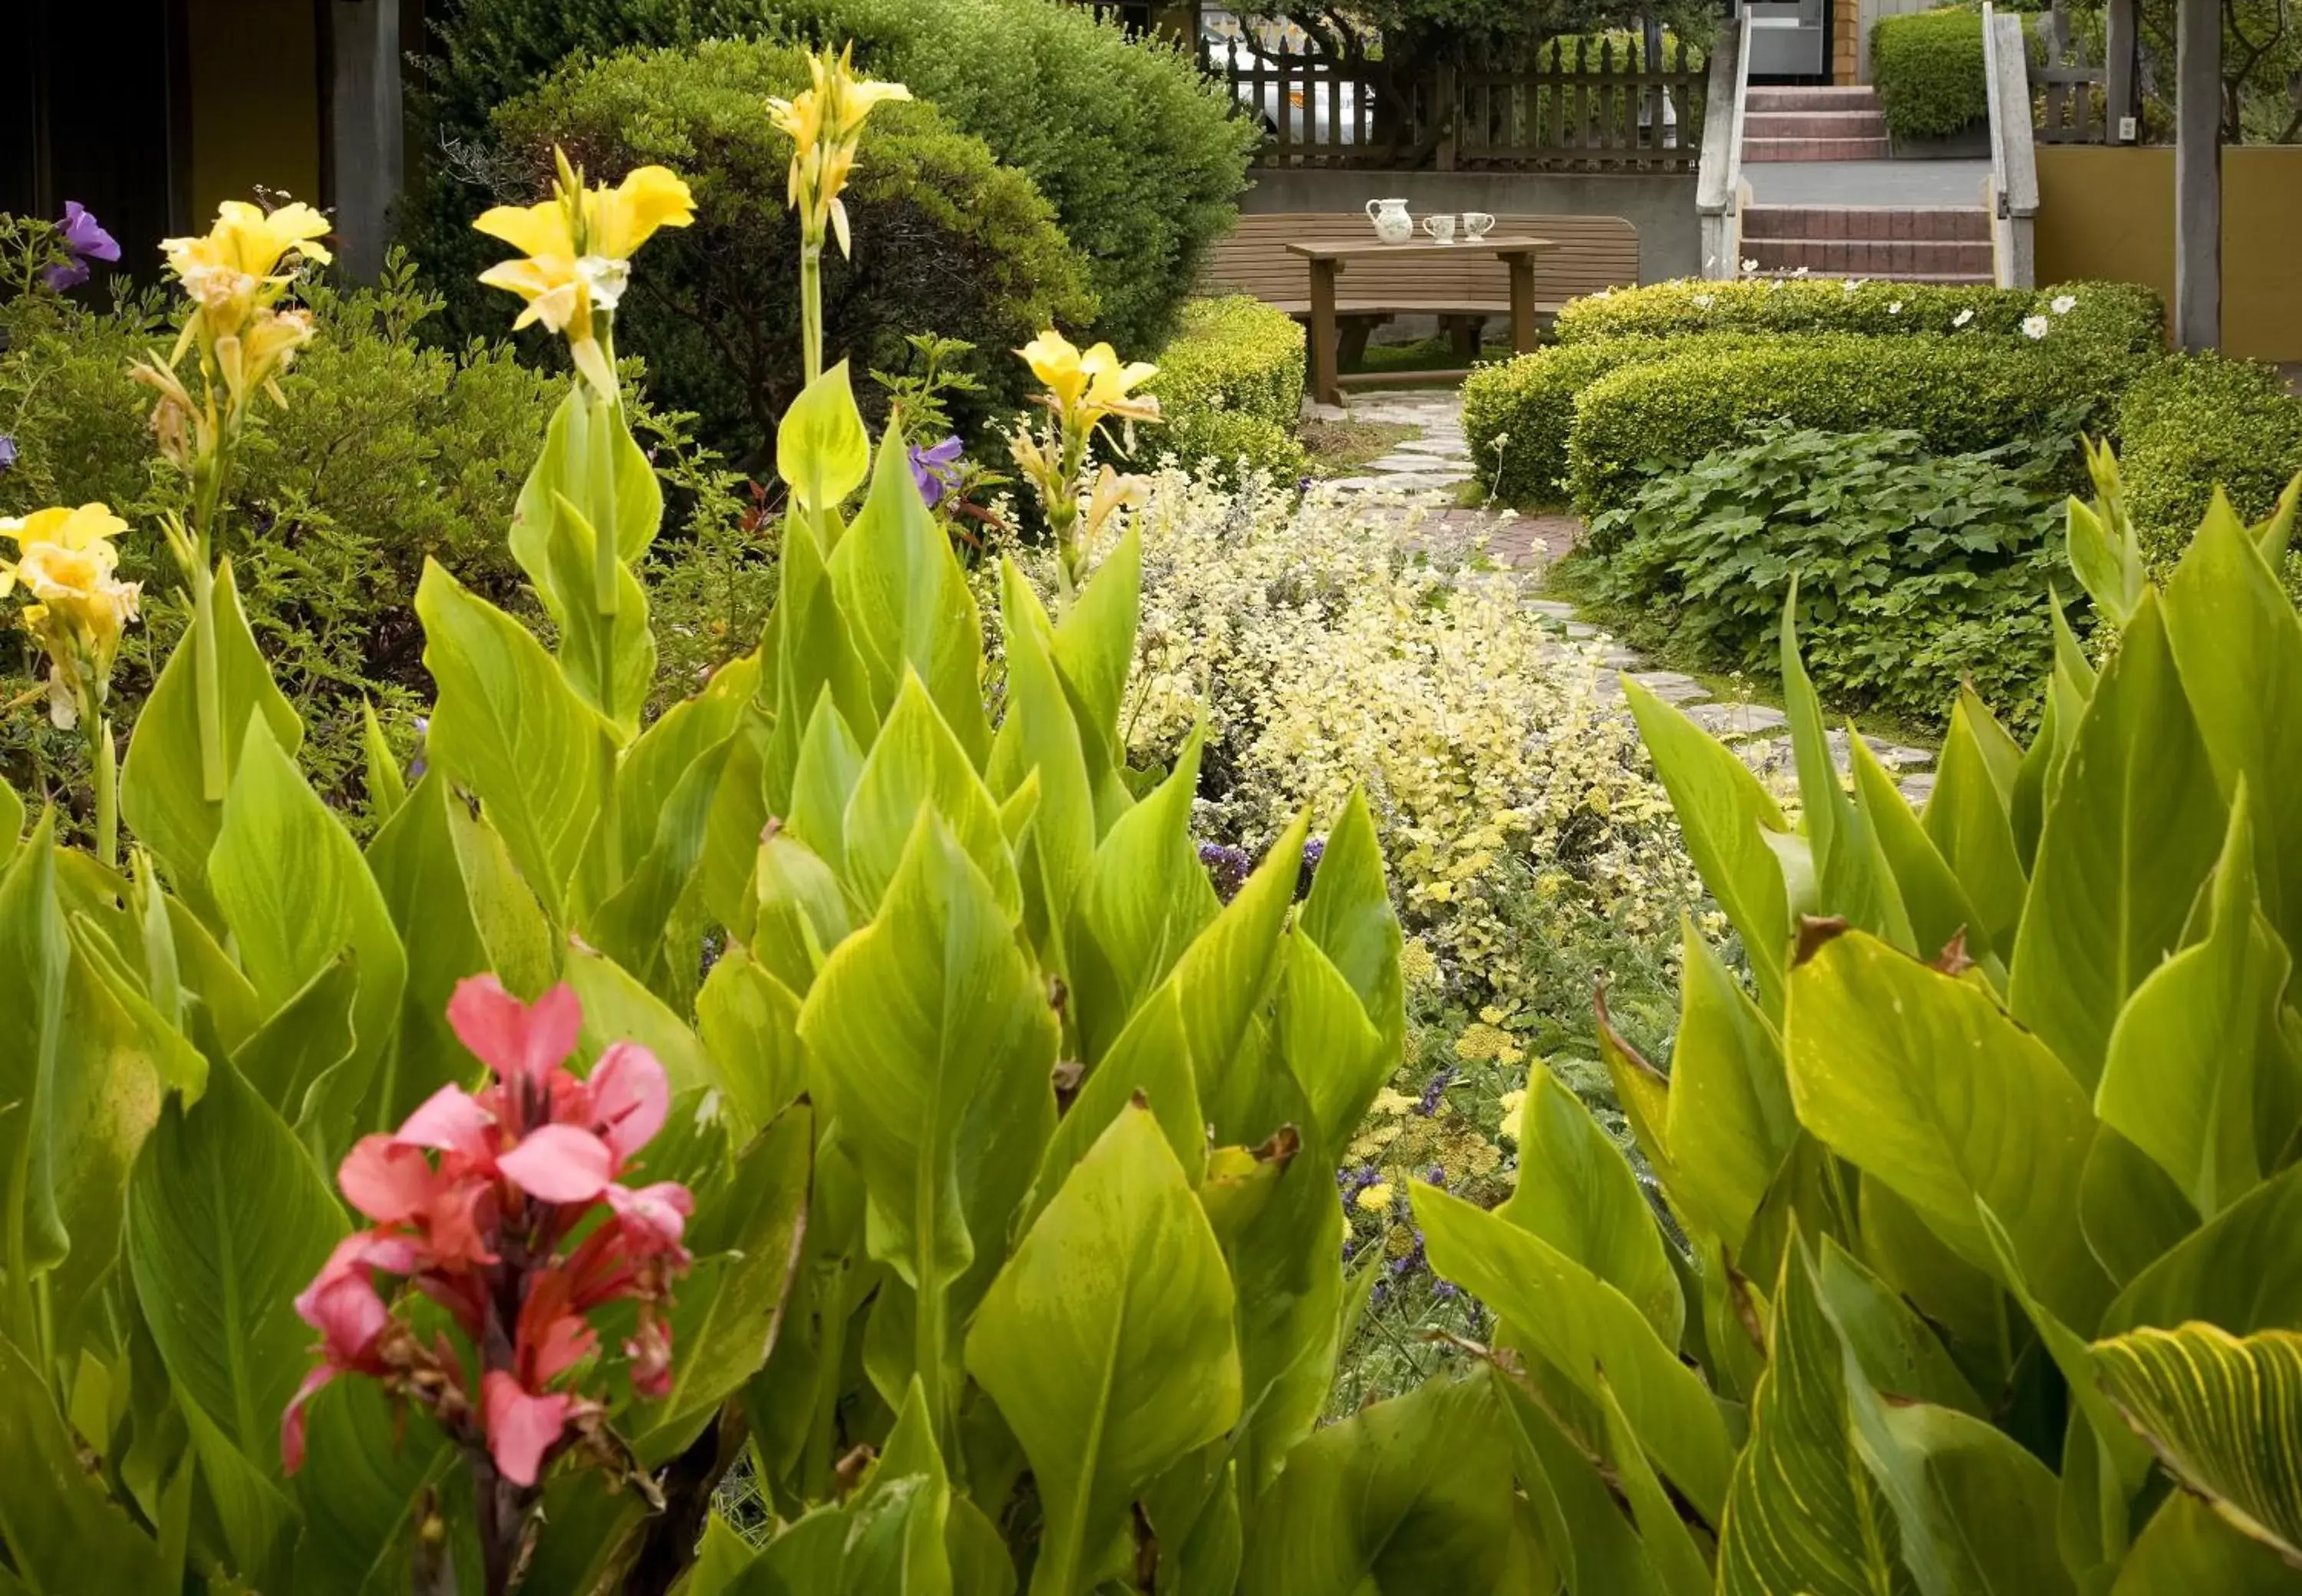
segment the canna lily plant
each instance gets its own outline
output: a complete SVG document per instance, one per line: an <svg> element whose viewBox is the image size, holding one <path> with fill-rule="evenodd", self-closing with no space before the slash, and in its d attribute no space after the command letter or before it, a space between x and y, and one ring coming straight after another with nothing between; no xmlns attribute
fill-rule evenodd
<svg viewBox="0 0 2302 1596"><path fill-rule="evenodd" d="M1366 804L1320 818L1327 846L1306 889L1303 815L1225 903L1192 846L1196 746L1169 772L1127 771L1119 720L1137 620L1139 551L1118 505L1060 617L1015 562L998 572L1003 676L991 678L976 598L895 436L870 440L840 365L816 380L783 425L777 468L793 491L778 602L758 649L651 721L654 651L635 567L657 531L662 492L609 391L579 365L508 533L555 624L551 647L434 565L416 600L436 691L423 773L410 783L373 738L364 848L297 768L301 730L218 567L209 611L168 662L132 731L120 785L134 847L117 869L0 795L0 1583L34 1592L857 1590L1231 1589L1315 1423L1369 1276L1344 1274L1338 1152L1403 1049L1399 943ZM239 302L202 279L194 382L162 391L162 430L214 470L258 328L285 316L281 262L317 248L300 216L219 225ZM553 202L570 231L498 279L610 356L614 245L637 248L640 195L669 223L671 181L589 189L570 171ZM771 1514L750 1542L711 1511L716 1490L738 1471Z"/></svg>

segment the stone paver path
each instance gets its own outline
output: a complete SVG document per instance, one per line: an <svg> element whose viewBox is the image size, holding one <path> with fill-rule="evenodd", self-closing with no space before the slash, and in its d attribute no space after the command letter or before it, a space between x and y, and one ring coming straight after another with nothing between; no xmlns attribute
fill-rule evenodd
<svg viewBox="0 0 2302 1596"><path fill-rule="evenodd" d="M1475 472L1462 427L1459 391L1449 389L1368 391L1351 396L1343 408L1315 407L1322 418L1416 426L1421 433L1334 486L1348 490L1424 493L1447 502L1432 517L1447 527L1483 534L1492 556L1540 579L1542 568L1570 550L1582 528L1578 517L1562 514L1514 516L1453 503ZM1769 705L1717 701L1705 683L1683 673L1646 668L1635 652L1615 644L1561 601L1534 596L1527 606L1574 641L1600 643L1604 664L1684 710L1704 728L1735 746L1745 763L1764 777L1786 777L1793 764L1785 714ZM1901 778L1902 790L1913 804L1922 804L1933 785L1932 752L1867 739L1873 754ZM1829 733L1833 756L1843 774L1850 768L1847 733Z"/></svg>

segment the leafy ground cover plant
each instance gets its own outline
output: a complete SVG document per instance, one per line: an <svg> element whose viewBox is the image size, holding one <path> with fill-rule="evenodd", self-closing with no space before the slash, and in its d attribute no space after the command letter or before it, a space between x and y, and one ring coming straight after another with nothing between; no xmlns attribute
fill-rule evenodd
<svg viewBox="0 0 2302 1596"><path fill-rule="evenodd" d="M1620 621L1634 643L1688 658L1713 669L1775 676L1779 617L1795 583L1806 668L1823 700L1849 712L1880 711L1912 722L1939 721L1941 684L1964 679L1996 710L2027 725L2054 654L2048 587L2062 567L2061 497L2053 491L2064 446L2030 441L1976 454L1938 458L1911 431L1837 433L1760 426L1745 443L1713 451L1684 472L1653 479L1629 507L1597 518L1565 575Z"/></svg>
<svg viewBox="0 0 2302 1596"><path fill-rule="evenodd" d="M2297 1271L2279 1240L2301 1184L2302 1063L2291 1046L2294 827L2253 794L2277 789L2297 747L2285 696L2302 678L2302 622L2270 568L2289 541L2302 482L2251 529L2219 499L2163 588L2151 585L2113 461L2096 455L2097 506L2071 508L2070 563L2119 640L2098 673L2076 648L2061 648L2040 732L2025 748L1969 693L1954 707L1935 796L1914 815L1858 739L1850 793L1836 773L1788 611L1780 639L1803 811L1794 822L1728 750L1633 684L1630 702L1706 881L1740 934L1749 985L1690 935L1682 1016L1666 1075L1618 1040L1606 1060L1670 1220L1659 1224L1612 1142L1561 1085L1537 1078L1524 1110L1525 1157L1509 1202L1488 1212L1427 1183L1412 1198L1432 1266L1494 1310L1491 1377L1524 1478L1544 1480L1577 1590L2291 1591L2302 1583L2290 1427Z"/></svg>

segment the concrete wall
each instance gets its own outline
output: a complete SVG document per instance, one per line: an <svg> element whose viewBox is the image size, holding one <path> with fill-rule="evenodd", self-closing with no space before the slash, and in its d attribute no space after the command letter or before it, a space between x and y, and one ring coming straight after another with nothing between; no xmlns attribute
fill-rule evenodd
<svg viewBox="0 0 2302 1596"><path fill-rule="evenodd" d="M1498 214L1616 215L1629 221L1639 231L1641 281L1700 275L1701 259L1693 174L1449 173L1302 169L1259 169L1252 173L1255 186L1241 199L1241 210L1251 214L1358 212L1369 197L1405 195L1413 212L1480 210Z"/></svg>
<svg viewBox="0 0 2302 1596"><path fill-rule="evenodd" d="M2130 281L2151 286L2172 306L2174 285L2173 151L2168 147L2118 147L2041 145L2037 153L2041 206L2036 223L2037 265L2040 283L2089 277ZM2223 151L2222 248L2222 350L2233 356L2275 361L2302 361L2302 292L2296 288L2296 263L2302 260L2302 147L2236 147Z"/></svg>

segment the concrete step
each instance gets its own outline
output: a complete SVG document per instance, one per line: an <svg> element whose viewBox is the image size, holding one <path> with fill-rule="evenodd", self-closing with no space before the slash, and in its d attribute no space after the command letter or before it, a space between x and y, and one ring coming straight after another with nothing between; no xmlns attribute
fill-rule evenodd
<svg viewBox="0 0 2302 1596"><path fill-rule="evenodd" d="M1928 279L1989 275L1993 269L1993 249L1988 242L1903 239L1752 239L1746 235L1743 245L1746 258L1756 259L1763 271L1792 271L1804 266L1811 275Z"/></svg>
<svg viewBox="0 0 2302 1596"><path fill-rule="evenodd" d="M1747 241L1775 239L1895 239L1989 243L1991 237L1990 216L1979 206L1856 206L1753 205L1741 211L1743 234Z"/></svg>
<svg viewBox="0 0 2302 1596"><path fill-rule="evenodd" d="M1875 88L1868 86L1751 87L1744 108L1750 113L1878 110L1878 104Z"/></svg>
<svg viewBox="0 0 2302 1596"><path fill-rule="evenodd" d="M1795 139L1745 138L1743 156L1745 163L1883 161L1890 158L1889 139L1883 136L1872 138Z"/></svg>
<svg viewBox="0 0 2302 1596"><path fill-rule="evenodd" d="M1950 286L1992 286L1995 281L1993 273L1937 273L1898 272L1854 273L1866 280ZM1788 271L1763 268L1757 272L1745 274L1745 281L1763 280L1833 281L1844 273Z"/></svg>
<svg viewBox="0 0 2302 1596"><path fill-rule="evenodd" d="M1873 110L1818 111L1750 113L1744 122L1745 149L1752 139L1886 139L1888 132L1882 114Z"/></svg>

